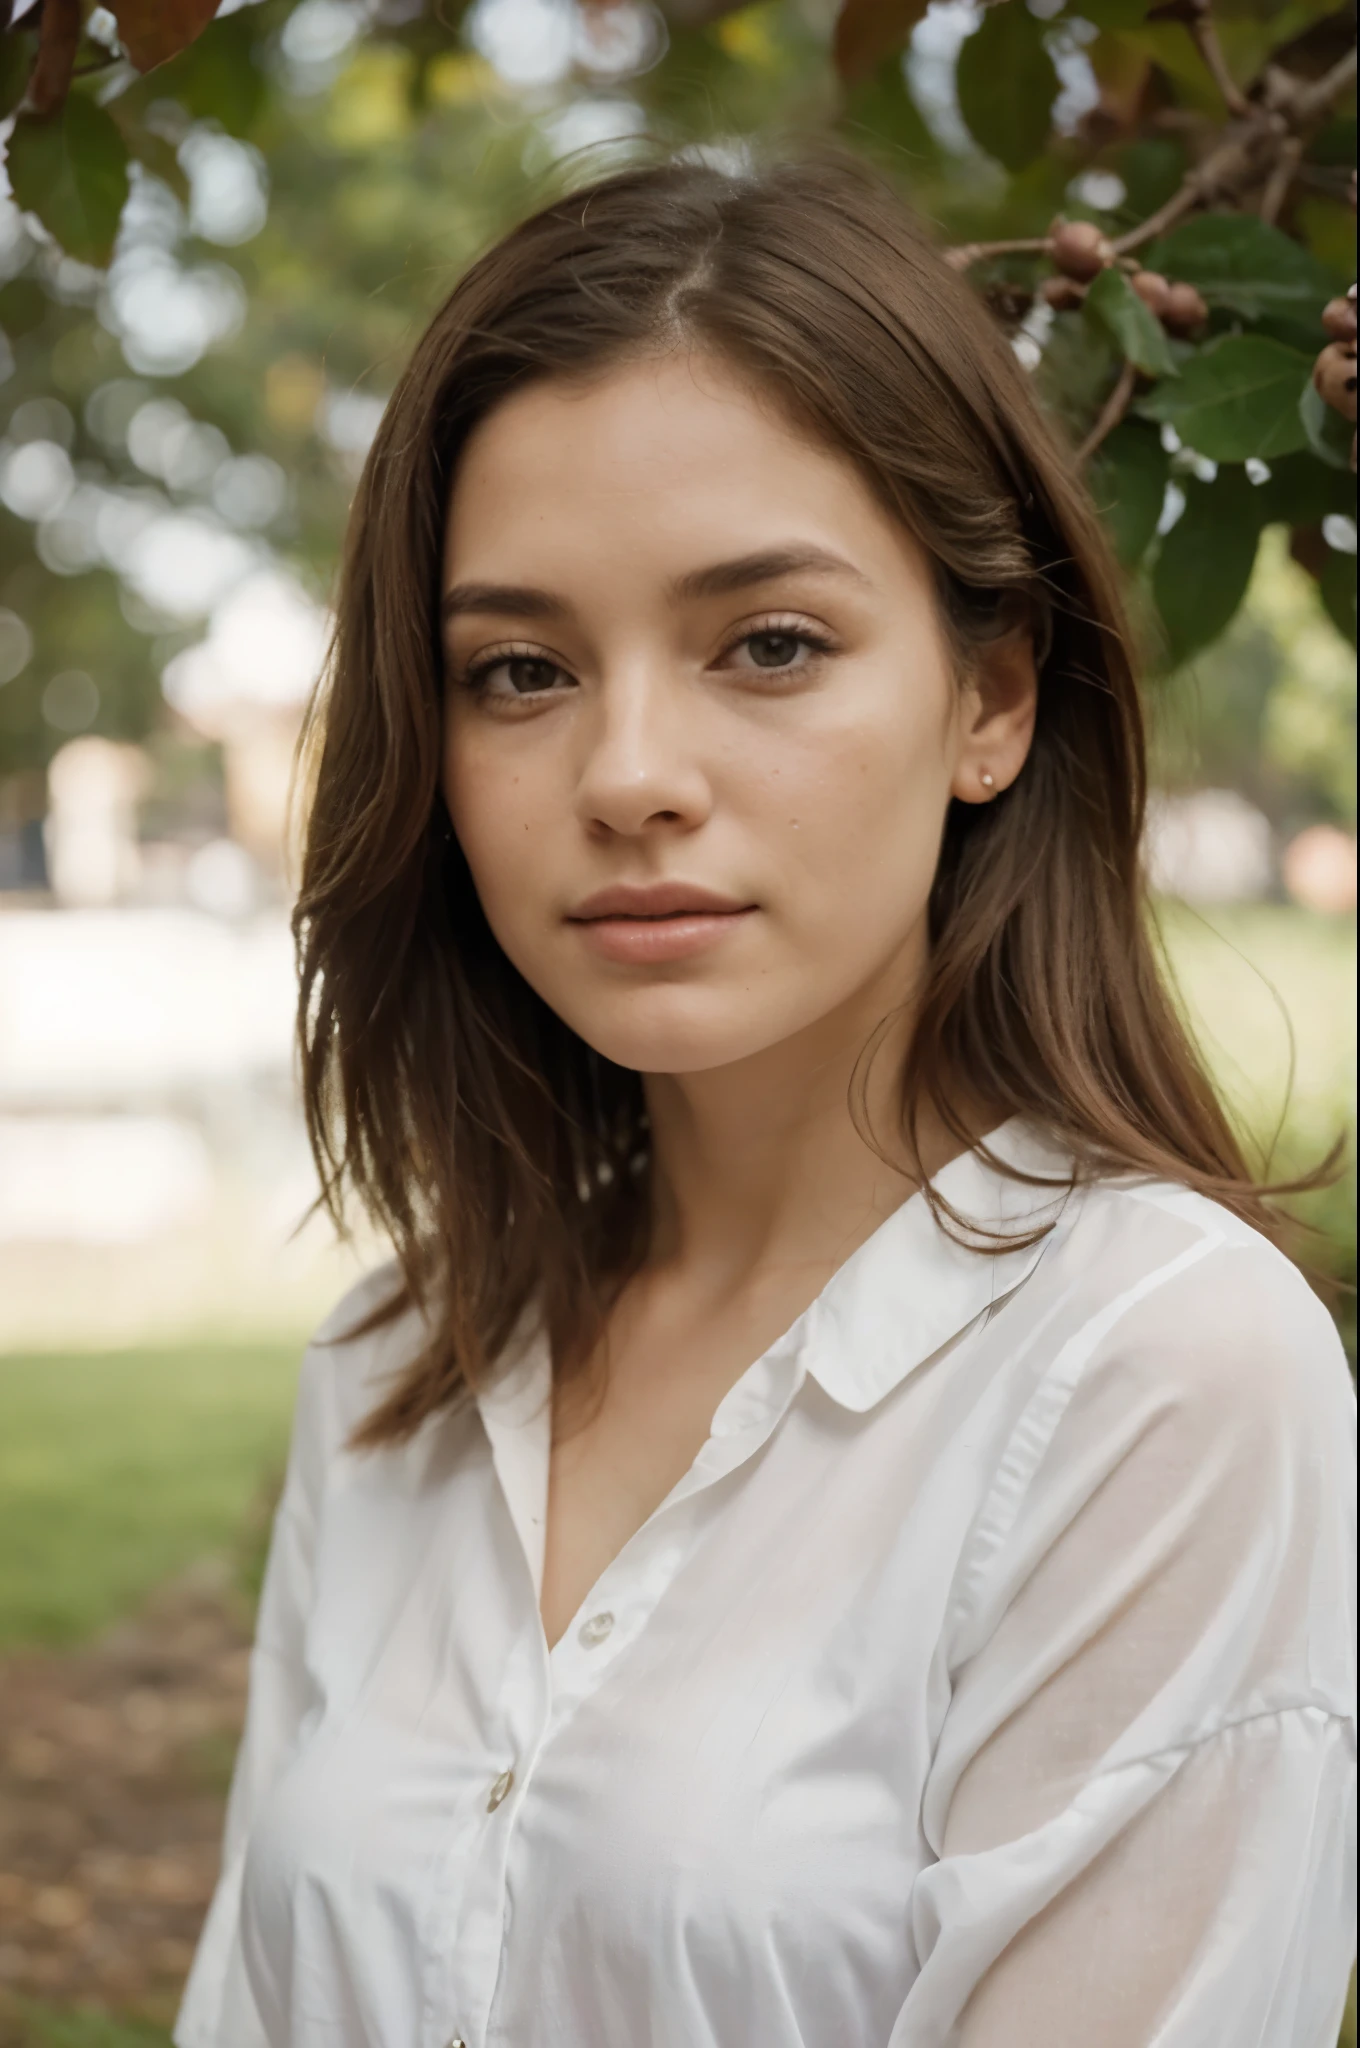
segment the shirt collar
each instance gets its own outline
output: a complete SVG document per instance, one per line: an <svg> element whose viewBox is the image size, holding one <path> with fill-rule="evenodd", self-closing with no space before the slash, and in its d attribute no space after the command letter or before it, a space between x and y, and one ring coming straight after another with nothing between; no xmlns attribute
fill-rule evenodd
<svg viewBox="0 0 1360 2048"><path fill-rule="evenodd" d="M1049 1238L1013 1251L971 1250L937 1225L923 1194L918 1192L891 1214L836 1272L821 1294L719 1405L728 1434L768 1406L792 1366L797 1378L808 1374L838 1405L860 1414L872 1407L967 1325L1019 1287L1043 1257ZM500 1476L535 1580L541 1577L548 1461L551 1441L551 1369L548 1345L534 1314L527 1311L495 1374L475 1395ZM993 1157L1058 1185L1034 1187L1012 1179L970 1149L934 1175L933 1186L968 1223L1022 1238L1057 1221L1069 1196L1073 1159L1029 1121L1017 1115L981 1140Z"/></svg>
<svg viewBox="0 0 1360 2048"><path fill-rule="evenodd" d="M1022 1284L1042 1258L1049 1238L1009 1251L972 1250L937 1224L923 1193L917 1191L844 1263L802 1319L802 1366L838 1404L856 1413L866 1412L953 1337ZM1073 1160L1027 1120L1016 1116L981 1140L994 1157L1058 1185L1035 1187L1009 1177L972 1150L959 1155L933 1176L933 1186L969 1224L1023 1239L1059 1219L1070 1193Z"/></svg>

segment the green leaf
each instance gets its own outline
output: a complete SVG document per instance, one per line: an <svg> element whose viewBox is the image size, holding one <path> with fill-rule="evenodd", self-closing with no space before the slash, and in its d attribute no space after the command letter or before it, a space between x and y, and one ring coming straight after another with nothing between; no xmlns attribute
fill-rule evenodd
<svg viewBox="0 0 1360 2048"><path fill-rule="evenodd" d="M82 93L72 91L59 112L43 119L19 115L9 142L8 171L17 205L36 214L68 254L91 264L104 264L111 254L128 188L127 150L113 119Z"/></svg>
<svg viewBox="0 0 1360 2048"><path fill-rule="evenodd" d="M1309 142L1305 153L1307 161L1324 165L1349 167L1355 165L1357 150L1357 117L1352 114L1334 116Z"/></svg>
<svg viewBox="0 0 1360 2048"><path fill-rule="evenodd" d="M1311 375L1299 399L1299 413L1307 444L1313 454L1331 469L1350 473L1350 449L1355 430L1349 422L1323 399L1313 383Z"/></svg>
<svg viewBox="0 0 1360 2048"><path fill-rule="evenodd" d="M216 12L218 0L111 0L111 7L117 21L120 41L130 61L140 72L147 72L172 58L196 39Z"/></svg>
<svg viewBox="0 0 1360 2048"><path fill-rule="evenodd" d="M979 146L1013 172L1022 170L1042 154L1050 136L1051 111L1059 90L1057 73L1044 42L1044 29L1022 0L1001 0L986 11L980 27L963 43L958 60L956 78L959 107L967 127Z"/></svg>
<svg viewBox="0 0 1360 2048"><path fill-rule="evenodd" d="M1104 520L1120 563L1131 568L1141 559L1153 539L1165 496L1170 460L1162 446L1158 430L1149 422L1128 418L1111 432L1092 460L1088 476L1091 493Z"/></svg>
<svg viewBox="0 0 1360 2048"><path fill-rule="evenodd" d="M1315 526L1331 513L1355 514L1355 492L1347 461L1340 470L1317 460L1311 451L1282 458L1271 465L1271 476L1260 488L1266 508L1265 523L1282 523L1291 526Z"/></svg>
<svg viewBox="0 0 1360 2048"><path fill-rule="evenodd" d="M1355 646L1357 641L1356 594L1356 557L1339 551L1332 551L1318 581L1320 594L1325 608L1340 632Z"/></svg>
<svg viewBox="0 0 1360 2048"><path fill-rule="evenodd" d="M1197 110L1217 123L1222 119L1223 105L1221 92L1186 24L1181 20L1162 19L1145 22L1141 27L1120 32L1123 42L1146 57L1164 74L1180 104Z"/></svg>
<svg viewBox="0 0 1360 2048"><path fill-rule="evenodd" d="M1089 288L1083 309L1086 316L1102 324L1111 334L1130 363L1150 376L1175 376L1179 374L1161 323L1135 292L1126 274L1113 266L1102 271Z"/></svg>
<svg viewBox="0 0 1360 2048"><path fill-rule="evenodd" d="M1148 268L1196 286L1209 306L1231 310L1252 321L1267 315L1291 315L1315 321L1334 288L1328 270L1297 242L1252 214L1206 214L1187 221L1152 246L1144 258Z"/></svg>
<svg viewBox="0 0 1360 2048"><path fill-rule="evenodd" d="M36 37L16 29L0 35L0 119L7 118L18 106L25 94L37 46Z"/></svg>
<svg viewBox="0 0 1360 2048"><path fill-rule="evenodd" d="M1159 383L1135 408L1144 417L1171 423L1188 446L1217 461L1235 463L1254 457L1268 460L1308 445L1298 403L1311 375L1313 358L1260 335L1227 335L1202 348L1184 362L1180 378Z"/></svg>
<svg viewBox="0 0 1360 2048"><path fill-rule="evenodd" d="M118 122L129 156L154 174L183 200L187 201L190 195L190 182L173 145L165 136L149 129L139 119ZM115 102L115 119L120 110L119 103Z"/></svg>
<svg viewBox="0 0 1360 2048"><path fill-rule="evenodd" d="M1090 22L1102 30L1124 30L1140 26L1147 17L1151 0L1073 0L1073 4L1064 11Z"/></svg>
<svg viewBox="0 0 1360 2048"><path fill-rule="evenodd" d="M263 31L254 19L261 10L247 7L224 19L214 19L196 40L157 71L153 82L157 95L175 98L194 118L217 121L229 134L240 137L251 133L263 111L268 92Z"/></svg>
<svg viewBox="0 0 1360 2048"><path fill-rule="evenodd" d="M1131 224L1147 218L1174 195L1182 183L1187 166L1186 152L1180 142L1165 138L1139 138L1110 153L1109 166L1123 180L1127 195L1120 215Z"/></svg>
<svg viewBox="0 0 1360 2048"><path fill-rule="evenodd" d="M1152 581L1153 593L1164 627L1168 667L1175 668L1216 639L1231 621L1246 591L1253 569L1264 509L1260 491L1253 487L1239 468L1223 469L1211 484L1187 479L1185 511L1163 540Z"/></svg>

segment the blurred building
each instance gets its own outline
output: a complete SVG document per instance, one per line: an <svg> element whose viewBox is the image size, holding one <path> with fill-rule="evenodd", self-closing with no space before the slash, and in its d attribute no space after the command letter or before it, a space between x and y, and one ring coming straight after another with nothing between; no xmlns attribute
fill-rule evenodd
<svg viewBox="0 0 1360 2048"><path fill-rule="evenodd" d="M164 678L170 728L161 753L84 734L67 741L50 762L41 835L11 840L0 913L0 1350L32 1343L116 1344L189 1327L303 1329L379 1248L342 1251L328 1223L308 1217L318 1189L293 1082L294 969L288 918L288 801L298 730L325 651L326 618L288 577L270 569L240 581L212 613L204 639L172 660Z"/></svg>

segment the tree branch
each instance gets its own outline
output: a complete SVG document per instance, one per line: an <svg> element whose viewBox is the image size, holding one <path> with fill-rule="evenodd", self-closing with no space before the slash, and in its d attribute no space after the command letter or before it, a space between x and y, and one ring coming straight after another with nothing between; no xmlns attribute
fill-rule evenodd
<svg viewBox="0 0 1360 2048"><path fill-rule="evenodd" d="M1282 146L1280 156L1270 173L1259 204L1259 217L1268 224L1275 223L1291 188L1303 153L1304 144L1299 137L1289 137Z"/></svg>
<svg viewBox="0 0 1360 2048"><path fill-rule="evenodd" d="M1355 84L1357 75L1357 50L1355 44L1318 80L1310 82L1290 81L1292 88L1291 103L1287 101L1283 110L1296 127L1306 126L1329 109L1333 101Z"/></svg>
<svg viewBox="0 0 1360 2048"><path fill-rule="evenodd" d="M1266 101L1261 107L1247 102L1250 118L1236 124L1200 164L1188 172L1180 189L1146 221L1114 240L1115 252L1121 255L1141 247L1198 206L1222 194L1237 199L1267 171L1272 185L1276 175L1288 165L1285 192L1298 160L1297 139L1356 79L1356 51L1353 46L1321 79L1307 83L1277 69L1266 73ZM1283 192L1275 205L1283 204Z"/></svg>
<svg viewBox="0 0 1360 2048"><path fill-rule="evenodd" d="M1211 0L1193 0L1191 32L1201 56L1214 79L1230 112L1239 117L1249 117L1253 111L1251 104L1238 86L1227 65L1211 10Z"/></svg>
<svg viewBox="0 0 1360 2048"><path fill-rule="evenodd" d="M1137 227L1114 239L1113 247L1117 255L1124 255L1154 239L1200 203L1201 197L1197 173L1191 172L1173 196Z"/></svg>
<svg viewBox="0 0 1360 2048"><path fill-rule="evenodd" d="M81 31L79 0L43 0L39 44L27 90L28 105L34 114L41 116L52 113L64 102L68 90Z"/></svg>
<svg viewBox="0 0 1360 2048"><path fill-rule="evenodd" d="M1005 254L1043 254L1049 250L1049 238L1041 236L958 245L944 251L945 261L955 269L964 270L979 261Z"/></svg>
<svg viewBox="0 0 1360 2048"><path fill-rule="evenodd" d="M1084 466L1126 414L1136 386L1137 371L1132 363L1125 361L1116 382L1092 428L1077 450L1075 459L1079 469Z"/></svg>
<svg viewBox="0 0 1360 2048"><path fill-rule="evenodd" d="M1354 45L1320 78L1309 82L1272 66L1265 71L1261 101L1249 101L1229 72L1211 12L1212 0L1173 0L1155 11L1187 22L1202 56L1235 119L1229 130L1187 174L1178 190L1146 220L1111 241L1116 258L1127 257L1161 235L1188 214L1219 197L1238 202L1265 177L1259 207L1262 219L1274 222L1301 167L1304 134L1356 80L1357 59ZM951 267L962 272L980 261L1003 255L1040 255L1051 252L1047 236L961 244L943 253Z"/></svg>

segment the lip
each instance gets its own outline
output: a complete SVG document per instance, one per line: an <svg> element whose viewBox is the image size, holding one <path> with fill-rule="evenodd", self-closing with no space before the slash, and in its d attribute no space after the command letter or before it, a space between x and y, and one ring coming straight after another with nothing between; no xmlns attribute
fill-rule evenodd
<svg viewBox="0 0 1360 2048"><path fill-rule="evenodd" d="M755 906L693 884L678 881L643 885L617 884L590 895L568 914L567 922L577 929L592 952L620 963L643 965L687 959L718 943L755 911Z"/></svg>
<svg viewBox="0 0 1360 2048"><path fill-rule="evenodd" d="M586 922L612 918L653 919L685 915L719 915L740 913L755 906L697 885L680 881L643 884L616 884L591 894L567 915L570 922Z"/></svg>

